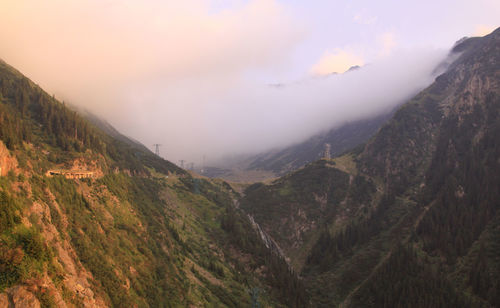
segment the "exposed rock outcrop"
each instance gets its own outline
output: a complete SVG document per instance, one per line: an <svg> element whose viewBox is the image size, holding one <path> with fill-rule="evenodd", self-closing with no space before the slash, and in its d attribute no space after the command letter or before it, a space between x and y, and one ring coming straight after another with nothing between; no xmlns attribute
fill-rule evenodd
<svg viewBox="0 0 500 308"><path fill-rule="evenodd" d="M0 176L6 176L10 170L14 170L15 171L17 169L18 163L16 158L10 155L9 151L1 140L0 141Z"/></svg>
<svg viewBox="0 0 500 308"><path fill-rule="evenodd" d="M33 293L29 291L26 286L16 286L11 288L7 289L5 293L0 294L0 308L40 308L41 306L39 301Z"/></svg>

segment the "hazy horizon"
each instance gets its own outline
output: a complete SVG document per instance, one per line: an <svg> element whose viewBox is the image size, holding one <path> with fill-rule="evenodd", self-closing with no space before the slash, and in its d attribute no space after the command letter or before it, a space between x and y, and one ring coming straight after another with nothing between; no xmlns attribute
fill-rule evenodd
<svg viewBox="0 0 500 308"><path fill-rule="evenodd" d="M123 1L112 0L100 1L53 0L41 3L33 0L5 0L0 5L0 58L12 65L59 99L87 110L108 121L120 131L151 148L153 143L160 143L162 156L174 162L182 159L199 163L204 155L211 161L230 155L255 153L296 143L322 131L345 123L380 114L407 100L434 80L433 70L446 56L453 43L464 36L484 35L495 29L500 15L500 4L493 0L426 2L407 4L391 1L377 3L328 1L309 3L299 1L251 0ZM355 64L363 68L334 76L330 73L342 73ZM284 84L277 88L270 84Z"/></svg>

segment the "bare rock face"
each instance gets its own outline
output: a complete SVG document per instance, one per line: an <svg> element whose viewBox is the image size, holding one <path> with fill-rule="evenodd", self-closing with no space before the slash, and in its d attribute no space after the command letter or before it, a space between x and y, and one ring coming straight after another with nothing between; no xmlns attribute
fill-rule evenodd
<svg viewBox="0 0 500 308"><path fill-rule="evenodd" d="M7 175L8 171L16 169L18 164L16 158L11 156L9 153L8 149L7 149L2 141L0 141L0 176L4 176Z"/></svg>
<svg viewBox="0 0 500 308"><path fill-rule="evenodd" d="M25 287L21 286L17 286L17 287L12 288L11 292L12 300L13 303L15 308L40 308L40 304L38 300L33 293L29 292Z"/></svg>
<svg viewBox="0 0 500 308"><path fill-rule="evenodd" d="M56 261L65 270L64 286L79 299L84 307L105 307L106 305L103 300L97 297L91 289L89 279L92 279L92 274L86 270L80 262L76 253L73 247L69 241L61 236L60 232L52 222L52 218L48 204L41 202L34 202L25 214L26 217L36 214L43 235L46 240L48 245L52 245L57 252ZM58 307L66 307L66 304L54 285L50 278L46 277L45 282L46 286L51 290ZM55 209L59 213L63 225L67 225L67 218L56 201L54 196L48 189L46 192L50 199Z"/></svg>
<svg viewBox="0 0 500 308"><path fill-rule="evenodd" d="M6 293L0 294L0 308L39 308L41 307L40 303L36 297L32 292L28 291L25 286L16 286L6 290Z"/></svg>
<svg viewBox="0 0 500 308"><path fill-rule="evenodd" d="M7 294L3 293L1 293L0 296L0 308L9 308L9 300Z"/></svg>

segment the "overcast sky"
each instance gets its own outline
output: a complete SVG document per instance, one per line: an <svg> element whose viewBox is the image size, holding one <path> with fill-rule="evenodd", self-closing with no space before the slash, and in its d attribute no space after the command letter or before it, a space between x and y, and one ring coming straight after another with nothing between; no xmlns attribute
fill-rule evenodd
<svg viewBox="0 0 500 308"><path fill-rule="evenodd" d="M500 25L500 0L451 1L411 1L195 0L0 0L0 57L15 67L56 97L85 108L108 120L121 131L150 147L154 143L162 143L162 156L175 162L182 159L199 162L204 155L213 160L225 155L260 151L297 142L322 130L350 121L377 114L401 102L432 82L431 72L456 40L464 36L485 35ZM335 72L341 73L354 65L365 65L364 69L327 78L317 77ZM275 83L286 84L280 88L268 86Z"/></svg>

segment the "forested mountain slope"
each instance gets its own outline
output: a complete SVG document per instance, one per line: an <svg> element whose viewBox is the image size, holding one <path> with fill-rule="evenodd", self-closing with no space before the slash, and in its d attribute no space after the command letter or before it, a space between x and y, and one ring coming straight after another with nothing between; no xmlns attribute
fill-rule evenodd
<svg viewBox="0 0 500 308"><path fill-rule="evenodd" d="M306 302L300 283L282 258L268 249L246 215L235 207L238 195L227 183L199 178L158 157L143 147L112 130L101 130L56 100L4 62L0 63L0 307L227 307L248 306L252 303L282 307L303 307Z"/></svg>
<svg viewBox="0 0 500 308"><path fill-rule="evenodd" d="M500 307L500 106L500 28L486 37L462 40L453 50L457 58L434 83L400 108L394 115L366 145L347 155L333 159L315 162L268 185L256 184L246 189L241 205L273 238L305 281L312 307Z"/></svg>

